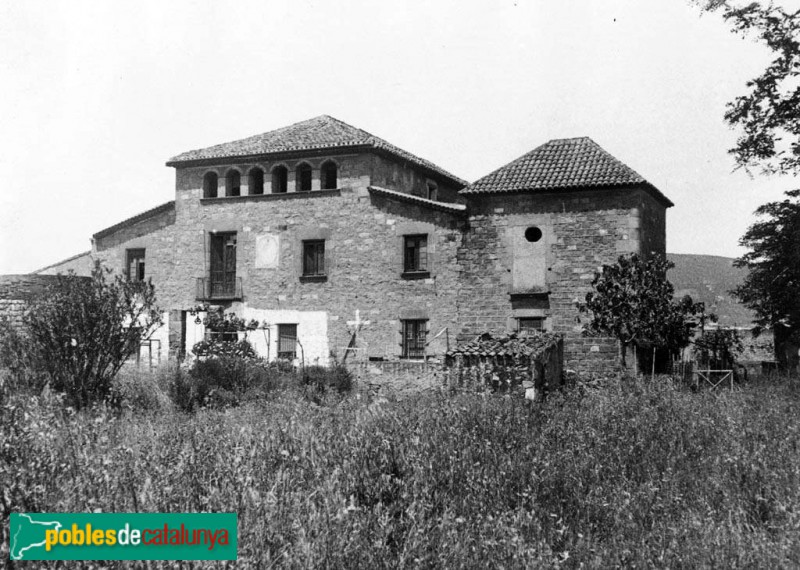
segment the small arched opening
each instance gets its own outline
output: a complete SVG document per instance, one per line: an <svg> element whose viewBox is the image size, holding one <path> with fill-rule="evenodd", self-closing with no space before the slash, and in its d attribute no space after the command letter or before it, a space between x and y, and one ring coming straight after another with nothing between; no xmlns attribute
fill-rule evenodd
<svg viewBox="0 0 800 570"><path fill-rule="evenodd" d="M249 171L248 178L249 195L260 195L264 193L264 171L258 167L254 167Z"/></svg>
<svg viewBox="0 0 800 570"><path fill-rule="evenodd" d="M240 196L241 190L241 175L238 170L232 169L227 172L226 177L226 196Z"/></svg>
<svg viewBox="0 0 800 570"><path fill-rule="evenodd" d="M218 190L218 176L216 172L208 172L204 174L203 183L203 198L216 198Z"/></svg>
<svg viewBox="0 0 800 570"><path fill-rule="evenodd" d="M280 165L272 169L272 193L286 193L288 185L288 169L284 166Z"/></svg>

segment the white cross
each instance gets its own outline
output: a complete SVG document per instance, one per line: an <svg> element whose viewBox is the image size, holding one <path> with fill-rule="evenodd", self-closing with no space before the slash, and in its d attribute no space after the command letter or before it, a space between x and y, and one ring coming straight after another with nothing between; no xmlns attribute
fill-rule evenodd
<svg viewBox="0 0 800 570"><path fill-rule="evenodd" d="M357 334L361 327L371 324L370 320L362 321L360 318L360 311L356 308L355 315L355 321L346 321L347 327L355 327L353 333L353 334Z"/></svg>

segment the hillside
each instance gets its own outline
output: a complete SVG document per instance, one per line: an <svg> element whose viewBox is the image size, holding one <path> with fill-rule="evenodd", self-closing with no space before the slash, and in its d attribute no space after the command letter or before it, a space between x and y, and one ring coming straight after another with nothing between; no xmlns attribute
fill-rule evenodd
<svg viewBox="0 0 800 570"><path fill-rule="evenodd" d="M745 269L732 267L733 258L708 255L682 254L667 254L668 259L676 265L667 275L675 288L676 296L690 295L694 300L705 302L707 311L717 315L721 325L749 326L752 320L752 312L736 301L728 292L742 282L747 272Z"/></svg>

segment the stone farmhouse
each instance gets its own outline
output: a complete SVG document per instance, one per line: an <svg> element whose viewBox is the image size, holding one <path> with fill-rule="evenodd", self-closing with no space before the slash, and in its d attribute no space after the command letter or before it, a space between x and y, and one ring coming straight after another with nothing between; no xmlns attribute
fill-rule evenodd
<svg viewBox="0 0 800 570"><path fill-rule="evenodd" d="M331 356L361 360L418 360L442 356L448 349L479 334L543 329L565 335L565 366L577 370L593 370L617 363L618 351L614 340L583 337L575 303L586 295L595 271L621 254L665 252L665 215L672 202L659 190L587 137L550 141L471 184L437 166L364 131L328 116L321 116L249 138L180 154L166 163L176 170L175 199L94 234L91 251L38 272L48 274L77 268L80 274L94 258L134 279L152 279L167 319L154 338L169 355L184 355L205 333L203 321L189 311L205 303L269 325L249 335L259 353L271 359L302 357L306 362L326 364Z"/></svg>

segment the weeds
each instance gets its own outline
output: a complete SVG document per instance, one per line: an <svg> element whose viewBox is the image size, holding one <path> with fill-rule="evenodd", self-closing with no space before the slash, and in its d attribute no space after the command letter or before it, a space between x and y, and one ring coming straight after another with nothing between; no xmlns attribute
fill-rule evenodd
<svg viewBox="0 0 800 570"><path fill-rule="evenodd" d="M334 406L318 406L287 390L231 410L199 409L193 416L163 409L154 415L118 415L100 406L74 414L53 396L13 399L0 410L0 427L6 439L0 457L4 519L12 511L236 511L239 516L239 563L243 567L459 567L490 566L787 567L800 561L800 464L798 460L800 396L792 385L749 386L730 392L693 394L665 382L622 381L607 384L601 389L576 389L555 395L538 408L507 397L422 395L398 401L360 397L340 398Z"/></svg>

